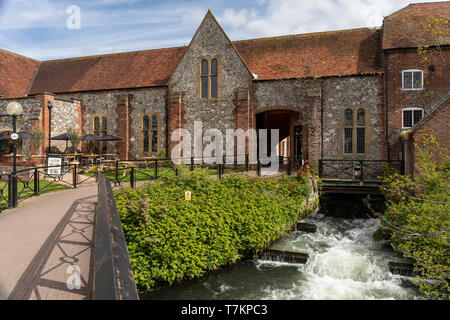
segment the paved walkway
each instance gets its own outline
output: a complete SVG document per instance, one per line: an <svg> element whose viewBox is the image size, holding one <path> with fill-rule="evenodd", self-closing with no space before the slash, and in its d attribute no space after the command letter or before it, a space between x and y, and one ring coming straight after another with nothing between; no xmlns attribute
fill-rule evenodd
<svg viewBox="0 0 450 320"><path fill-rule="evenodd" d="M41 299L45 300L90 299L92 280L91 264L92 266L94 225L95 221L95 203L97 199L97 184L86 185L78 188L45 194L20 202L18 208L5 210L0 215L0 299Z"/></svg>

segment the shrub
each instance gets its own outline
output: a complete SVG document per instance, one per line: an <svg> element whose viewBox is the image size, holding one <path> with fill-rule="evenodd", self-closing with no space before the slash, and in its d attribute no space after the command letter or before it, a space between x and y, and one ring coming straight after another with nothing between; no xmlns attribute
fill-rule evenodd
<svg viewBox="0 0 450 320"><path fill-rule="evenodd" d="M179 177L169 177L145 185L135 190L126 187L116 193L116 201L126 238L137 285L140 290L149 290L163 284L171 284L182 280L200 277L210 270L214 270L242 259L255 257L272 242L283 235L305 212L303 202L310 193L306 178L301 180L291 177L279 179L270 179L248 178L233 176L217 180L210 178L206 170L195 170L191 172L181 166ZM192 191L192 200L185 201L185 191Z"/></svg>

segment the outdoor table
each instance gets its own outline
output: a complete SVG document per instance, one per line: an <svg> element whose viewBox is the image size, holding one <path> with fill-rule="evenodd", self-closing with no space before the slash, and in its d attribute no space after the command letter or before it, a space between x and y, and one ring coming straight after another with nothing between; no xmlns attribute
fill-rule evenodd
<svg viewBox="0 0 450 320"><path fill-rule="evenodd" d="M12 161L13 159L13 154L6 154L5 157L8 158L8 162ZM16 157L20 162L24 156L21 154L16 154Z"/></svg>

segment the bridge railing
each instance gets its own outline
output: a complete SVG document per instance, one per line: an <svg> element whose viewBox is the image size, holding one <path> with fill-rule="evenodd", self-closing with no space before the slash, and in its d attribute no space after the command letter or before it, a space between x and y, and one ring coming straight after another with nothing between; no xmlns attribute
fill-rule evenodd
<svg viewBox="0 0 450 320"><path fill-rule="evenodd" d="M110 181L105 178L101 172L98 176L98 199L96 221L94 263L93 300L138 300L139 298L135 283L125 238L121 224L119 214L115 202Z"/></svg>
<svg viewBox="0 0 450 320"><path fill-rule="evenodd" d="M404 174L404 162L400 160L393 160L389 161L385 160L363 160L341 159L323 159L319 161L319 175L322 180L349 182L352 181L381 183L384 176L384 172L383 168L385 164L389 165L393 171L400 174Z"/></svg>

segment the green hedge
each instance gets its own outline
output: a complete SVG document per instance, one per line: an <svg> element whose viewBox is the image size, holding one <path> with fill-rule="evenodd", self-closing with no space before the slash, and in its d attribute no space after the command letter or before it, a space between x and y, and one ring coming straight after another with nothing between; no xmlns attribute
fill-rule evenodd
<svg viewBox="0 0 450 320"><path fill-rule="evenodd" d="M302 204L311 192L305 179L301 180L291 177L278 179L238 177L234 176L216 180L209 177L207 172L200 170L181 170L179 177L170 177L147 184L135 190L124 188L115 193L115 198L125 234L136 281L139 290L146 291L161 285L202 276L209 270L214 270L242 259L254 257L272 242L284 234L306 211ZM192 201L185 201L185 191L192 191Z"/></svg>

